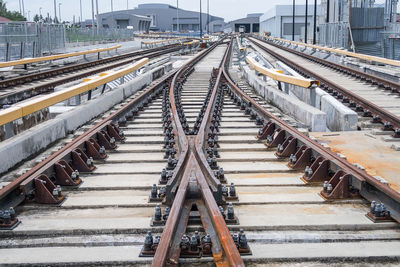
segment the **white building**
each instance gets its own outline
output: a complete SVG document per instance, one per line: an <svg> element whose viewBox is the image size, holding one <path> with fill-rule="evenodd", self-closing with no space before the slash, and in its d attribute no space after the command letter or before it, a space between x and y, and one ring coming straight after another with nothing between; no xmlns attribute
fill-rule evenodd
<svg viewBox="0 0 400 267"><path fill-rule="evenodd" d="M293 5L277 5L265 13L260 17L260 33L265 32L270 32L273 37L283 38L292 40L292 30L293 22L292 24L293 14ZM304 40L305 16L305 5L296 5L295 12L295 28L294 32L296 41ZM308 27L307 30L308 40L312 40L313 36L314 18L314 5L309 5L307 17L308 17L307 23ZM321 10L320 6L317 6L317 26L318 24L319 17Z"/></svg>

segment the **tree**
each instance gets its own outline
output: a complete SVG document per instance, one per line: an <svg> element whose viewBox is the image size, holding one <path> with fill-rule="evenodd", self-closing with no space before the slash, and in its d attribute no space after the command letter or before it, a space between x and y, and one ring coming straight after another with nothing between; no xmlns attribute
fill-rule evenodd
<svg viewBox="0 0 400 267"><path fill-rule="evenodd" d="M36 14L33 19L34 22L38 22L40 19L39 15L37 14Z"/></svg>
<svg viewBox="0 0 400 267"><path fill-rule="evenodd" d="M7 18L13 21L26 21L26 18L20 13L16 11L11 11L7 10L6 5L7 4L3 1L5 0L0 0L0 16Z"/></svg>

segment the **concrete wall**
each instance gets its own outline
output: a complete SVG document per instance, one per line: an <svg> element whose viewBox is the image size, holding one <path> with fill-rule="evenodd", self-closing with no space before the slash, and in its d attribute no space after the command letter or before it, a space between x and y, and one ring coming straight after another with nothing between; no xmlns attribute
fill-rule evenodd
<svg viewBox="0 0 400 267"><path fill-rule="evenodd" d="M1 160L0 169L0 173L4 173L17 164L42 150L59 139L64 137L69 133L75 130L88 121L106 111L151 83L154 79L171 70L173 64L169 63L141 75L98 98L94 99L83 104L70 111L38 125L12 138L0 143L0 156Z"/></svg>
<svg viewBox="0 0 400 267"><path fill-rule="evenodd" d="M322 111L327 115L326 119L327 127L332 131L350 131L357 130L358 114L352 110L344 105L336 99L321 89L317 87L310 88L306 88L294 85L289 84L285 84L285 89L288 94L297 98L305 103L314 107ZM299 77L302 77L291 69L288 66L281 62L277 62L278 66L284 71L284 73Z"/></svg>
<svg viewBox="0 0 400 267"><path fill-rule="evenodd" d="M241 66L242 75L255 90L265 99L271 102L286 114L287 114L308 126L312 131L325 132L326 130L326 114L323 112L293 97L292 97L270 85L257 76L256 72L248 67L249 66Z"/></svg>

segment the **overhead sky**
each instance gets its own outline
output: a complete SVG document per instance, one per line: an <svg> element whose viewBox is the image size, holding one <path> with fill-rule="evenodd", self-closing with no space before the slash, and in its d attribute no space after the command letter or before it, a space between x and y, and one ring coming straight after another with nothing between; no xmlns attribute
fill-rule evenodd
<svg viewBox="0 0 400 267"><path fill-rule="evenodd" d="M249 13L263 13L267 11L275 5L280 4L291 4L293 0L209 0L210 4L210 14L222 17L227 21L244 17ZM113 1L114 10L122 10L126 9L128 1L129 10L135 7L139 4L148 3L164 3L176 6L176 0L98 0L99 9L99 13L111 11L111 1ZM41 12L43 16L47 16L47 12L54 18L54 0L24 0L25 12L26 17L33 19L34 14L39 14L39 8L42 8ZM74 15L77 22L79 20L80 12L79 4L80 0L56 0L57 4L57 17L59 12L58 3L61 3L61 19L67 21L72 21ZM179 7L184 9L196 11L199 10L199 0L179 0ZM82 13L84 19L91 19L91 0L82 0ZM19 0L6 0L8 9L19 11ZM207 0L202 0L203 12L206 12L207 4ZM306 0L296 0L296 4L304 4ZM376 3L381 3L385 0L377 0ZM309 0L309 4L313 4L314 0Z"/></svg>

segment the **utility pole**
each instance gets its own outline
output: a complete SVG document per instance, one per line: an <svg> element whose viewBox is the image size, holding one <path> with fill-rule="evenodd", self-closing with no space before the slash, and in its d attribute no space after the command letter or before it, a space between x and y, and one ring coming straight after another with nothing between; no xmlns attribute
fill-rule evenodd
<svg viewBox="0 0 400 267"><path fill-rule="evenodd" d="M19 5L20 13L22 16L22 7L21 0L19 0Z"/></svg>
<svg viewBox="0 0 400 267"><path fill-rule="evenodd" d="M21 0L22 6L22 15L25 16L24 2L24 0Z"/></svg>
<svg viewBox="0 0 400 267"><path fill-rule="evenodd" d="M307 43L307 39L308 35L307 35L308 19L308 0L306 0L305 11L305 37L304 42Z"/></svg>
<svg viewBox="0 0 400 267"><path fill-rule="evenodd" d="M179 33L180 32L179 25L179 0L177 0L177 32Z"/></svg>
<svg viewBox="0 0 400 267"><path fill-rule="evenodd" d="M82 11L82 0L80 0L80 25L83 20Z"/></svg>
<svg viewBox="0 0 400 267"><path fill-rule="evenodd" d="M59 10L59 18L60 22L59 20L60 24L62 22L61 15L61 10L60 6L63 4L61 3L58 4Z"/></svg>
<svg viewBox="0 0 400 267"><path fill-rule="evenodd" d="M293 0L293 8L292 23L292 41L296 40L295 39L295 0Z"/></svg>
<svg viewBox="0 0 400 267"><path fill-rule="evenodd" d="M209 14L209 0L207 0L207 33L209 36L209 24L210 22L209 17L210 19Z"/></svg>
<svg viewBox="0 0 400 267"><path fill-rule="evenodd" d="M94 37L95 34L95 32L94 25L95 27L94 22L94 0L91 0L92 10L92 33Z"/></svg>
<svg viewBox="0 0 400 267"><path fill-rule="evenodd" d="M200 37L201 39L203 34L202 29L202 5L201 0L200 1L200 25L199 23L200 29Z"/></svg>
<svg viewBox="0 0 400 267"><path fill-rule="evenodd" d="M330 21L330 17L329 19L330 13L330 0L327 0L327 10L326 19L326 23L329 23Z"/></svg>
<svg viewBox="0 0 400 267"><path fill-rule="evenodd" d="M129 9L128 0L126 1L127 5L127 11Z"/></svg>
<svg viewBox="0 0 400 267"><path fill-rule="evenodd" d="M317 22L316 16L317 18L317 0L314 0L314 21L313 36L313 43L315 46L316 42L316 38Z"/></svg>
<svg viewBox="0 0 400 267"><path fill-rule="evenodd" d="M57 18L57 5L56 0L54 0L54 24L56 22Z"/></svg>
<svg viewBox="0 0 400 267"><path fill-rule="evenodd" d="M96 22L97 30L97 34L99 34L99 15L98 4L98 0L96 0Z"/></svg>

